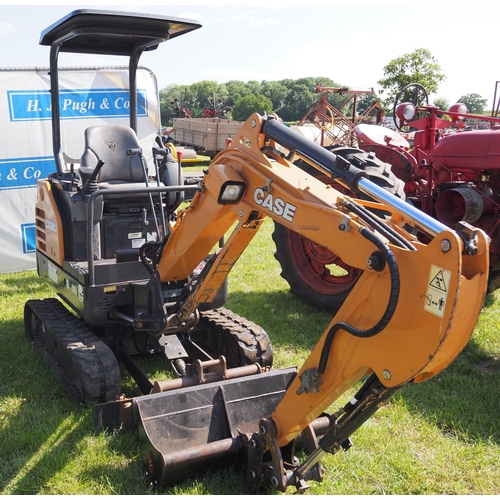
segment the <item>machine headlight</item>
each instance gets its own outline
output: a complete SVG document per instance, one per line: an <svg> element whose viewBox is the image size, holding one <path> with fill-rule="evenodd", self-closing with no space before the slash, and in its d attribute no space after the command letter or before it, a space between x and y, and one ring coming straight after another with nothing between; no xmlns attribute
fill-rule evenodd
<svg viewBox="0 0 500 500"><path fill-rule="evenodd" d="M218 200L218 204L233 204L238 203L241 199L244 193L246 186L245 182L237 181L226 181L221 188Z"/></svg>
<svg viewBox="0 0 500 500"><path fill-rule="evenodd" d="M416 107L414 104L407 102L398 105L396 109L396 115L401 122L410 121L414 119L416 115Z"/></svg>
<svg viewBox="0 0 500 500"><path fill-rule="evenodd" d="M467 109L466 105L463 103L456 103L450 107L448 111L451 113L461 114L458 116L451 116L453 122L455 122L458 120L462 120L466 117L460 115L466 115L468 110Z"/></svg>

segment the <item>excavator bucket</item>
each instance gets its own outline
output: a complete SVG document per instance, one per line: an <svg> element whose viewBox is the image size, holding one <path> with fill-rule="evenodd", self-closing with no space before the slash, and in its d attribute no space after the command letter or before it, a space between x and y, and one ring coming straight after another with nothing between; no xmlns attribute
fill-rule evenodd
<svg viewBox="0 0 500 500"><path fill-rule="evenodd" d="M179 480L210 469L216 464L217 468L229 465L242 450L242 442L239 435L256 432L259 420L262 416L270 414L280 400L296 373L294 368L245 377L139 397L133 403L138 426L141 445L141 456L146 469L146 474L153 485L170 484Z"/></svg>
<svg viewBox="0 0 500 500"><path fill-rule="evenodd" d="M229 369L224 380L186 386L186 382L177 380L156 384L151 394L130 399L124 399L95 406L95 421L97 431L114 427L138 430L141 456L145 474L152 486L157 487L177 483L182 480L211 470L225 468L237 463L244 464L245 449L251 436L259 433L260 418L264 415L269 415L280 401L296 375L296 367L262 372L257 364L258 371L248 367L236 370L241 373L256 371L252 374L233 377ZM316 444L315 438L324 434L332 424L331 417L324 415L315 419L305 431L296 437L290 450L307 448L312 449ZM156 392L176 385L165 392Z"/></svg>

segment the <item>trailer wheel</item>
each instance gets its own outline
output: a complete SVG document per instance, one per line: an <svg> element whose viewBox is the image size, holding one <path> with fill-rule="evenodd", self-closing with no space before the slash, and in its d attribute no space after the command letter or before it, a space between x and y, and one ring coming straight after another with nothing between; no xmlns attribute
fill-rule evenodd
<svg viewBox="0 0 500 500"><path fill-rule="evenodd" d="M363 271L346 264L334 253L276 222L272 237L276 246L275 258L281 265L281 275L289 284L291 293L308 304L318 308L336 312L342 305ZM335 146L330 148L335 154L340 155L351 161L354 155L362 160L370 180L404 200L404 183L393 174L389 164L383 162L359 149L342 146ZM295 164L324 182L327 177L302 160L298 160Z"/></svg>

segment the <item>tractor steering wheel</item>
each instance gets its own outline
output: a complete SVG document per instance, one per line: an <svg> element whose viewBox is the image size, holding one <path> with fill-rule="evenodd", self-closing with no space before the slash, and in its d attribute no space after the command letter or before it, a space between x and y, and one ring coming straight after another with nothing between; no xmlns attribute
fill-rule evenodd
<svg viewBox="0 0 500 500"><path fill-rule="evenodd" d="M406 102L414 104L417 108L423 106L428 105L429 103L428 95L426 90L420 83L412 83L405 86L397 95L395 99L392 116L393 116L394 123L398 130L406 133L414 129L408 126L406 122L402 122L396 115L396 110L399 105ZM413 120L418 119L422 117L417 110L417 112Z"/></svg>

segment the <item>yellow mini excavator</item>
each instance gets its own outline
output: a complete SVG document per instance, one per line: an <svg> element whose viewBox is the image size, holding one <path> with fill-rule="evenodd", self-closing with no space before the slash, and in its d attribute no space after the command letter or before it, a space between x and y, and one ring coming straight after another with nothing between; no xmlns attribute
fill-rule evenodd
<svg viewBox="0 0 500 500"><path fill-rule="evenodd" d="M481 310L488 277L488 239L484 232L461 222L455 232L374 183L367 171L390 175L390 167L371 154L352 148L329 151L291 131L275 116L251 115L228 148L214 158L189 205L184 207L182 174L169 149L160 142L152 146L154 165L148 165L137 138L135 70L142 52L200 27L196 21L122 12L78 10L43 31L40 44L50 46L53 145L56 171L37 183L36 225L38 275L54 287L60 299L29 300L25 306L25 333L75 400L94 405L97 430L119 427L138 430L145 473L152 485L170 484L207 469L242 462L249 492L257 493L270 486L282 492L291 486L303 492L310 480L322 481L321 456L350 447L350 436L403 385L423 382L447 367L467 343ZM228 274L267 216L336 254L346 263L363 271L302 368L273 369L271 341L264 329L224 308ZM57 59L60 52L128 55L130 72L130 126L98 125L86 130L80 166L66 165L61 142ZM164 356L178 376L168 381L152 381L137 362L138 352ZM128 370L144 395L129 398L121 393L120 365ZM352 198L321 182L300 167L304 162L346 187ZM343 394L358 383L360 387L352 399L332 414L325 413ZM304 450L302 462L297 459L297 449Z"/></svg>

